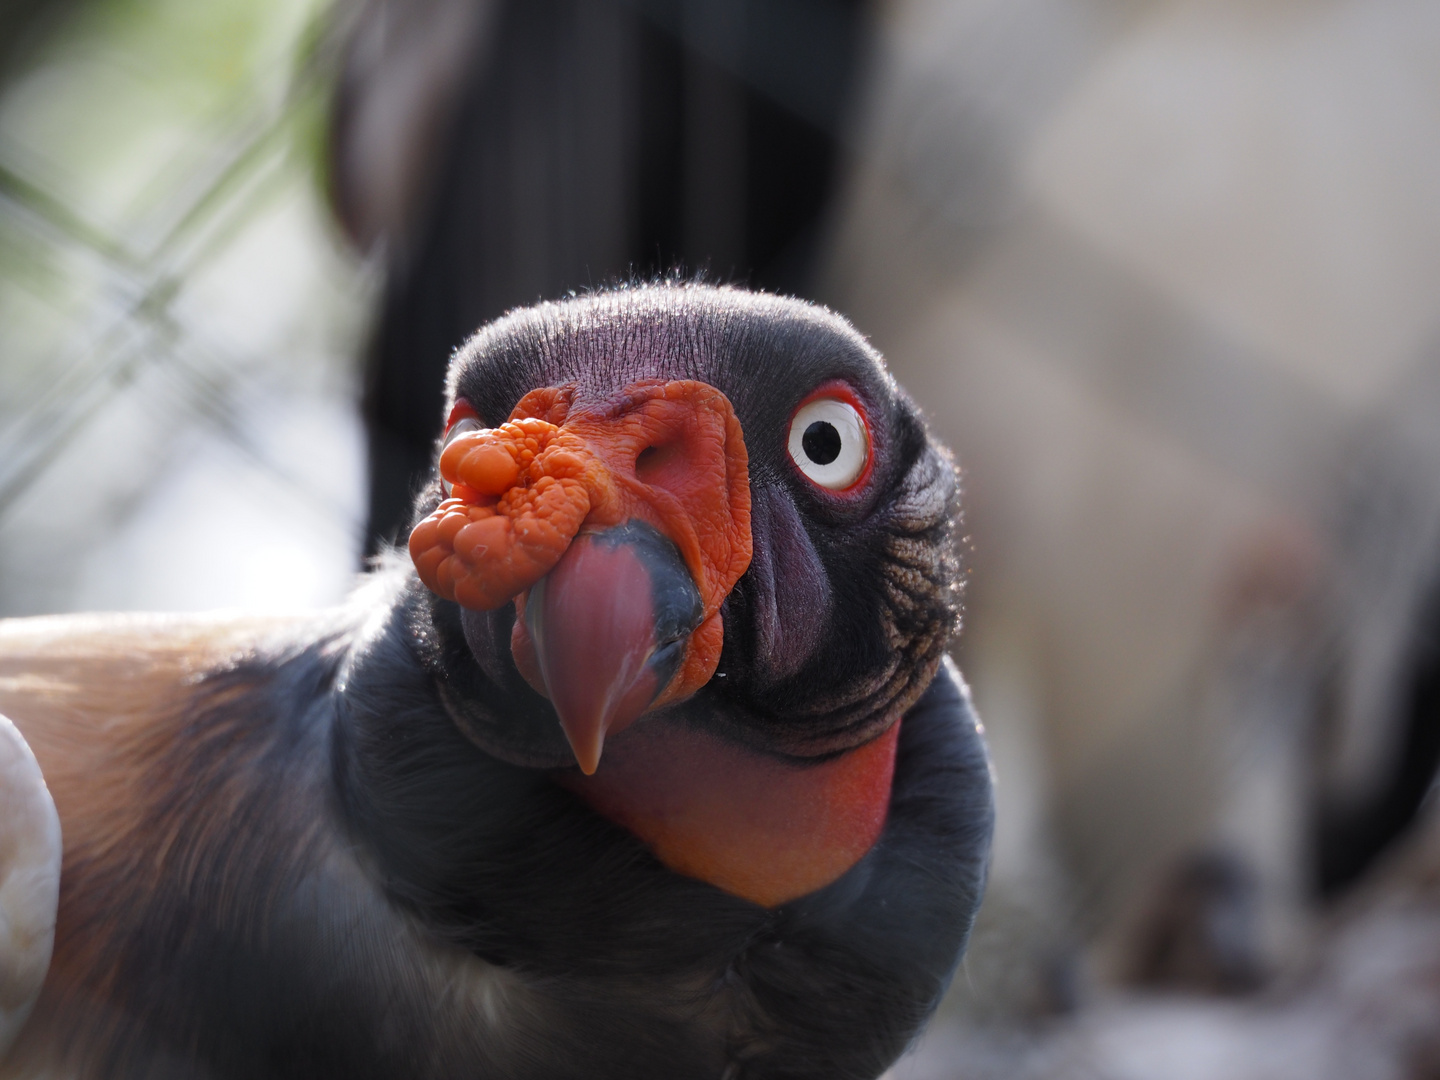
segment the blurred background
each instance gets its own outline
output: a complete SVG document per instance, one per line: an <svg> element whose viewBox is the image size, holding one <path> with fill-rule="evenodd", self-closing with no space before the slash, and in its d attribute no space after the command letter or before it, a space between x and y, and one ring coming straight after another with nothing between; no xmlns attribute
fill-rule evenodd
<svg viewBox="0 0 1440 1080"><path fill-rule="evenodd" d="M369 555L394 538L440 423L441 378L450 351L481 323L520 303L665 272L745 283L829 303L871 338L960 460L967 494L968 612L958 652L993 744L1001 809L991 883L966 962L930 1033L893 1071L897 1080L1020 1077L1437 1079L1440 1054L1440 428L1440 7L1425 0L71 0L0 0L0 616L97 609L301 608L338 602Z"/></svg>

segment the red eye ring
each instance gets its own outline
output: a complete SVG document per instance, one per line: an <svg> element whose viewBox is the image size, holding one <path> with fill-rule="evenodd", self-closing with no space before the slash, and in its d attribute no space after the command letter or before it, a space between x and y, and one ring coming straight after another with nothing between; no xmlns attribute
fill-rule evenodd
<svg viewBox="0 0 1440 1080"><path fill-rule="evenodd" d="M479 421L478 413L464 397L457 398L447 418L445 426L446 435L456 423L463 419L473 419Z"/></svg>
<svg viewBox="0 0 1440 1080"><path fill-rule="evenodd" d="M787 426L787 450L792 464L812 487L830 496L853 497L867 486L873 473L875 453L875 439L864 402L849 383L841 379L834 379L824 382L798 403L790 416ZM863 462L852 480L839 479L844 487L836 487L822 480L823 466L818 469L814 463L803 463L796 458L795 446L799 441L795 435L795 426L800 414L810 406L825 401L839 402L853 412L863 432Z"/></svg>

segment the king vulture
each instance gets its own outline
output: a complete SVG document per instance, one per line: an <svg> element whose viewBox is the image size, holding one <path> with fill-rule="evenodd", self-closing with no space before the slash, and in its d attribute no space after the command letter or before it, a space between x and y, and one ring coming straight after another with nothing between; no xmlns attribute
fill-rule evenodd
<svg viewBox="0 0 1440 1080"><path fill-rule="evenodd" d="M988 761L966 688L945 653L959 616L956 471L872 349L843 319L811 304L733 289L669 283L617 289L516 311L479 331L453 358L436 474L417 499L408 548L373 570L342 609L296 617L60 616L0 623L0 710L13 722L0 806L29 806L27 821L0 820L0 886L16 844L31 852L33 900L54 899L54 857L64 833L52 958L41 988L48 913L30 913L28 954L1 931L0 1018L36 998L0 1061L0 1077L617 1079L876 1078L917 1035L953 976L981 895L993 815Z"/></svg>

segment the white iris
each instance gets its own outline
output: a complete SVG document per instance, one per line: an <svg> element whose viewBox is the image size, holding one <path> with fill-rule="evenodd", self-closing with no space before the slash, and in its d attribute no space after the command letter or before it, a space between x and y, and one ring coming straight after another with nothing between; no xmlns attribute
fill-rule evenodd
<svg viewBox="0 0 1440 1080"><path fill-rule="evenodd" d="M869 457L869 444L865 424L856 409L845 401L835 398L820 398L803 405L792 419L788 440L788 450L797 467L813 482L830 490L842 490L851 486L863 473Z"/></svg>

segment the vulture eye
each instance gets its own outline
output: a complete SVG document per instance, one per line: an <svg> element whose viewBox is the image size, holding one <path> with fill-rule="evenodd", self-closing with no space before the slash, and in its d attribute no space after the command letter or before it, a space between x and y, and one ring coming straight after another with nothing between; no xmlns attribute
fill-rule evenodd
<svg viewBox="0 0 1440 1080"><path fill-rule="evenodd" d="M472 412L455 417L452 413L452 421L446 429L441 450L457 437L469 432L483 429L484 425ZM452 494L452 485L441 476L441 485L446 498Z"/></svg>
<svg viewBox="0 0 1440 1080"><path fill-rule="evenodd" d="M789 454L800 471L815 484L833 491L841 491L854 485L866 471L870 454L868 431L861 413L850 403L837 397L824 396L811 399L799 408L792 419L788 439Z"/></svg>

